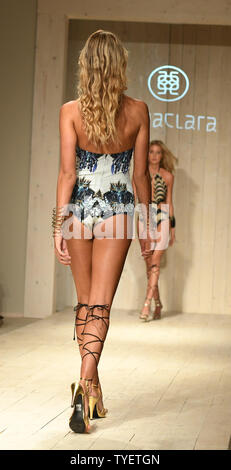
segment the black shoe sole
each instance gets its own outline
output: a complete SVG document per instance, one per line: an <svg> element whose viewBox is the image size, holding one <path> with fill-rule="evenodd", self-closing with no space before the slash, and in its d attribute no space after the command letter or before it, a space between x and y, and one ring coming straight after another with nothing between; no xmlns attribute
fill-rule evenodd
<svg viewBox="0 0 231 470"><path fill-rule="evenodd" d="M98 419L100 418L97 412L96 404L93 411L93 418Z"/></svg>
<svg viewBox="0 0 231 470"><path fill-rule="evenodd" d="M70 418L69 422L69 426L73 432L77 433L84 433L85 431L85 423L83 418L84 414L83 403L82 396L80 393L77 398L77 400L74 406L74 410L72 415Z"/></svg>
<svg viewBox="0 0 231 470"><path fill-rule="evenodd" d="M92 419L100 419L105 418L98 415L96 404L93 411L93 415ZM90 410L88 416L90 417Z"/></svg>
<svg viewBox="0 0 231 470"><path fill-rule="evenodd" d="M100 418L97 412L97 409L95 404L93 412L93 416L92 419L96 419ZM90 416L90 409L89 411L89 418Z"/></svg>

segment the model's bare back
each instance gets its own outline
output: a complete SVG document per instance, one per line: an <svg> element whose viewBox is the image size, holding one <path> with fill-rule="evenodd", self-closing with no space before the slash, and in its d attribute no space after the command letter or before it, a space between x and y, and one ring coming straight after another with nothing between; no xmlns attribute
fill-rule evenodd
<svg viewBox="0 0 231 470"><path fill-rule="evenodd" d="M117 153L134 147L137 134L141 125L142 113L139 112L140 106L142 106L143 102L125 95L118 119L117 124L118 136L121 141L121 146L119 149L117 144L113 144L99 148L90 143L83 128L83 125L78 100L69 102L72 107L73 119L75 129L77 137L77 142L78 146L89 151L99 153Z"/></svg>

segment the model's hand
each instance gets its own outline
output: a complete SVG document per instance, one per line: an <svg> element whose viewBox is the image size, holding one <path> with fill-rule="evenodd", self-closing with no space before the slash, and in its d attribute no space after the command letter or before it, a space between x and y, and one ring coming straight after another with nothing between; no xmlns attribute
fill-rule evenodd
<svg viewBox="0 0 231 470"><path fill-rule="evenodd" d="M170 236L169 245L172 246L175 241L175 228L172 228L170 231Z"/></svg>
<svg viewBox="0 0 231 470"><path fill-rule="evenodd" d="M68 252L67 244L65 239L61 236L63 235L55 235L54 239L54 243L55 253L57 258L59 262L65 265L70 265L71 263L71 258Z"/></svg>
<svg viewBox="0 0 231 470"><path fill-rule="evenodd" d="M141 253L144 258L145 259L152 255L154 250L153 245L154 247L154 241L151 237L148 230L147 237L145 238L141 238L139 239L141 248Z"/></svg>

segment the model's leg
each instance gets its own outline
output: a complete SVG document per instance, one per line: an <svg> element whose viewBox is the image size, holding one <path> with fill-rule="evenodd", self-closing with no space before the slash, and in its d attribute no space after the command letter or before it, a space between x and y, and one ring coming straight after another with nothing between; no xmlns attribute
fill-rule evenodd
<svg viewBox="0 0 231 470"><path fill-rule="evenodd" d="M87 309L91 283L91 275L92 253L92 248L93 240L78 240L72 239L67 241L68 249L69 253L71 257L71 269L73 277L75 284L78 301L78 303L74 309L76 312L75 323L76 335L80 353L82 357L82 346L83 338L82 334L87 314Z"/></svg>
<svg viewBox="0 0 231 470"><path fill-rule="evenodd" d="M127 216L120 214L116 216L108 219L100 224L95 225L92 255L92 278L89 300L89 312L83 335L83 351L81 373L81 377L91 379L95 377L98 365L109 326L110 314L111 305L119 282L130 244L132 239L127 237L126 224ZM124 238L119 239L112 237L116 236L116 227L118 229L122 222L125 227ZM96 390L91 386L91 395L96 396ZM111 238L102 238L103 229L105 229L105 237L113 235Z"/></svg>
<svg viewBox="0 0 231 470"><path fill-rule="evenodd" d="M76 219L75 223L79 230L79 234L82 238L71 238L70 240L66 240L69 253L71 257L71 270L75 284L78 301L78 303L74 309L76 311L75 322L75 327L77 340L81 357L82 357L83 332L87 317L88 311L88 301L90 292L91 282L92 260L93 235L91 231ZM98 374L93 378L98 382ZM69 227L72 231L72 226Z"/></svg>
<svg viewBox="0 0 231 470"><path fill-rule="evenodd" d="M160 272L160 261L162 256L164 252L167 247L168 241L169 226L169 222L168 218L162 219L161 212L157 212L159 213L155 217L155 223L154 238L155 242L153 254L146 258L146 265L147 277L148 281L144 305L140 317L141 319L146 320L148 319L150 311L150 306L152 298L154 298L156 308L155 309L154 318L159 318L160 312L162 305L160 301L158 285L159 276Z"/></svg>
<svg viewBox="0 0 231 470"><path fill-rule="evenodd" d="M147 321L150 313L150 309L152 297L152 293L150 293L150 284L149 280L151 272L152 258L151 256L145 259L146 269L147 281L147 285L145 299L144 303L140 316L140 318Z"/></svg>
<svg viewBox="0 0 231 470"><path fill-rule="evenodd" d="M164 250L157 250L155 249L153 254L150 258L149 263L149 273L147 291L147 297L150 298L154 297L154 300L159 300L159 296L158 283L160 271L160 261L162 256L164 252Z"/></svg>
<svg viewBox="0 0 231 470"><path fill-rule="evenodd" d="M158 283L159 279L160 271L160 264L162 256L166 248L167 237L169 228L168 229L169 220L163 220L158 223L157 232L159 236L158 240L156 243L154 253L150 257L148 261L148 266L149 274L148 278L147 295L149 298L153 297L155 302L154 318L160 318L160 313L162 306L160 299Z"/></svg>
<svg viewBox="0 0 231 470"><path fill-rule="evenodd" d="M146 293L143 307L140 314L140 319L147 321L150 313L151 302L152 300L152 296L150 293L149 285L149 281L151 265L151 256L144 258L144 259L146 267L147 285L146 289ZM141 221L137 220L137 229L138 237L140 232L141 234L144 228L144 227L143 223L141 218ZM139 239L140 243L142 249L142 240Z"/></svg>

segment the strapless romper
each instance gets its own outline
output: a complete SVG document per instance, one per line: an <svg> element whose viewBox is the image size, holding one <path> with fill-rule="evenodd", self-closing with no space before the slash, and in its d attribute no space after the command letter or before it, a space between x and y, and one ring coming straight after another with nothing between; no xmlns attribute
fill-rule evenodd
<svg viewBox="0 0 231 470"><path fill-rule="evenodd" d="M152 181L152 185L154 183L154 188L152 202L150 206L150 213L149 211L150 219L150 227L155 230L161 222L163 220L169 219L169 212L168 207L165 207L164 201L166 200L167 192L167 187L166 183L164 179L160 174L161 173L156 173ZM144 224L144 219L141 211L139 211L139 220ZM163 202L162 206L158 205Z"/></svg>
<svg viewBox="0 0 231 470"><path fill-rule="evenodd" d="M163 220L169 219L169 211L164 208L159 206L160 203L164 203L166 199L167 195L167 187L166 183L164 179L161 174L157 172L154 177L154 191L152 203L152 208L154 216L154 221L156 226L157 225L158 226L161 222Z"/></svg>
<svg viewBox="0 0 231 470"><path fill-rule="evenodd" d="M131 181L129 171L133 148L119 153L95 153L76 146L76 172L77 176L70 200L71 210L76 217L86 226L91 230L97 224L112 216L121 213L128 214L133 217L134 213L134 195Z"/></svg>

